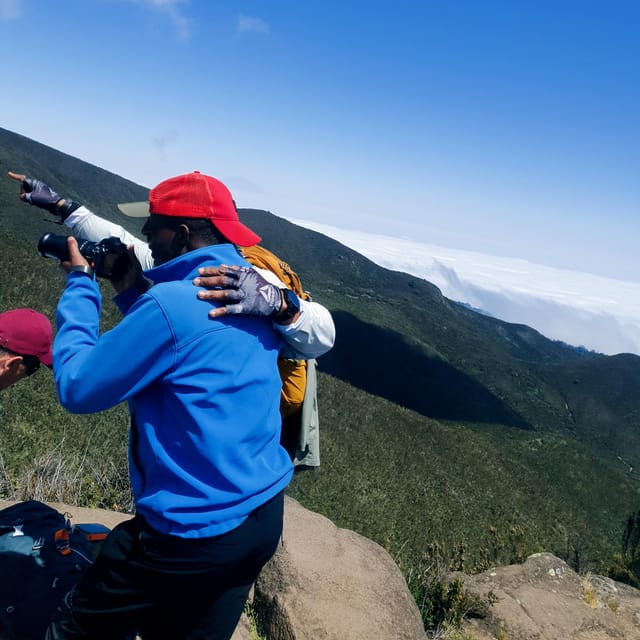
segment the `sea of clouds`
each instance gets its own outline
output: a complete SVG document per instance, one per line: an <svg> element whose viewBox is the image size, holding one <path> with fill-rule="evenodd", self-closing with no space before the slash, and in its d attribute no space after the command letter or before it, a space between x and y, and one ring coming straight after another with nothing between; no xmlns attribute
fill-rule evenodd
<svg viewBox="0 0 640 640"><path fill-rule="evenodd" d="M296 224L314 230L337 240L383 267L420 277L438 286L447 298L464 303L502 320L529 325L547 337L607 354L628 353L640 354L640 283L611 279L587 273L558 269L513 258L497 257L474 252L452 249L301 220L290 220Z"/></svg>

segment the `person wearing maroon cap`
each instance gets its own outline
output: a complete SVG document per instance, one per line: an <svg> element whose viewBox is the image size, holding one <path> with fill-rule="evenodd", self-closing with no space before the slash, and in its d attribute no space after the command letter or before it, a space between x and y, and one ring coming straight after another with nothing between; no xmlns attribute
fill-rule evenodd
<svg viewBox="0 0 640 640"><path fill-rule="evenodd" d="M44 315L32 309L26 308L19 308L0 313L0 390L4 389L24 378L34 374L41 364L52 367L52 343L53 335L51 323Z"/></svg>
<svg viewBox="0 0 640 640"><path fill-rule="evenodd" d="M129 272L113 283L118 293L115 300L125 315L119 324L100 336L101 293L93 273L74 238L68 238L70 260L62 264L69 276L57 309L57 334L53 346L55 383L62 406L75 413L96 413L127 400L131 413L129 467L136 517L117 526L108 536L96 560L53 617L47 633L48 640L92 640L126 638L137 632L146 640L170 638L202 638L226 640L232 636L256 576L275 551L281 536L285 489L293 475L293 463L280 443L279 373L276 362L284 341L271 319L286 310L279 288L263 287L235 246L255 240L255 234L239 221L228 190L219 180L202 174L188 174L162 182L150 192L151 214L144 227L156 267L142 272L138 261L131 260ZM256 315L225 314L210 320L202 311L201 302L194 293L193 281L201 268L218 268L225 264L237 264L240 276L253 283L247 290Z"/></svg>

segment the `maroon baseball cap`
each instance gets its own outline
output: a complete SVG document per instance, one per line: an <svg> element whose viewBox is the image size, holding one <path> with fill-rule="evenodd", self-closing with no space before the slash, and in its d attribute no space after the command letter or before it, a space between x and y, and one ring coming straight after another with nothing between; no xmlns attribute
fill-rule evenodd
<svg viewBox="0 0 640 640"><path fill-rule="evenodd" d="M19 355L29 355L36 356L43 365L52 366L52 354L51 349L53 337L53 332L51 323L44 315L30 308L20 308L0 313L0 347Z"/></svg>
<svg viewBox="0 0 640 640"><path fill-rule="evenodd" d="M241 246L252 246L259 243L261 238L238 220L238 214L231 193L223 183L212 177L194 170L194 172L167 179L152 189L149 195L149 213L166 216L210 219L214 225L231 243Z"/></svg>

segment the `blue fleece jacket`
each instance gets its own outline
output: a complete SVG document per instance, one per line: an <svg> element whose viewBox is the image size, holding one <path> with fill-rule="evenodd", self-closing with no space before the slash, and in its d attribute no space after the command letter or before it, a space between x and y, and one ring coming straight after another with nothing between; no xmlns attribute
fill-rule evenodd
<svg viewBox="0 0 640 640"><path fill-rule="evenodd" d="M239 526L249 513L285 488L292 476L292 465L286 452L280 445L280 379L276 363L281 340L269 319L246 316L230 316L214 320L208 318L206 306L196 297L197 289L192 283L199 267L247 263L231 244L212 246L192 251L145 273L157 284L137 299L117 327L99 336L101 300L98 284L85 275L71 272L57 309L57 334L53 345L54 375L60 401L65 408L76 413L96 413L128 399L132 416L130 436L130 475L137 510L156 531L181 537L196 538L219 535Z"/></svg>

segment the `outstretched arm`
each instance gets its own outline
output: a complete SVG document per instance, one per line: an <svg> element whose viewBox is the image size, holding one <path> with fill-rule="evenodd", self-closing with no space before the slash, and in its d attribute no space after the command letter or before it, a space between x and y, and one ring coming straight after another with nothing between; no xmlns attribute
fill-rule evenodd
<svg viewBox="0 0 640 640"><path fill-rule="evenodd" d="M67 284L58 304L56 313L57 331L53 346L54 376L60 402L68 410L75 413L91 413L107 409L131 397L160 376L174 364L176 350L175 339L164 313L150 296L141 296L132 311L115 328L99 336L101 309L100 289L94 277L90 266L80 252L75 238L71 237L67 239L70 259L61 264L68 274ZM111 369L114 364L119 368L115 377ZM136 358L130 357L135 352Z"/></svg>
<svg viewBox="0 0 640 640"><path fill-rule="evenodd" d="M286 343L287 357L304 359L318 357L332 348L335 340L335 328L330 312L320 304L300 299L298 313L291 315L286 313L287 305L281 291L287 288L272 272L254 267L248 271L253 271L263 278L262 282L267 286L262 295L256 295L256 289L261 283L255 278L229 278L229 273L203 270L197 284L210 290L200 294L201 299L225 302L225 306L218 308L217 316L227 313L274 316L274 327L281 332ZM132 249L143 270L151 269L154 265L150 250L147 243L131 234L122 227L97 216L86 207L67 198L62 197L43 181L10 171L8 177L21 183L20 200L50 212L67 225L76 237L96 242L109 237L116 237ZM270 300L265 307L264 295L268 296ZM127 301L129 305L136 296Z"/></svg>
<svg viewBox="0 0 640 640"><path fill-rule="evenodd" d="M269 316L273 318L275 328L282 334L287 344L282 355L287 358L300 359L317 358L332 349L335 339L335 326L329 310L321 304L299 298L289 291L289 296L283 295L286 287L271 271L259 268L233 267L222 265L218 267L206 267L199 270L200 276L193 280L196 286L205 286L207 290L198 292L198 297L203 300L217 301L223 305L211 309L208 314L213 318L228 314L246 313L244 314ZM298 309L294 314L288 307L287 300L297 303Z"/></svg>
<svg viewBox="0 0 640 640"><path fill-rule="evenodd" d="M128 246L133 246L135 254L143 269L151 269L154 265L150 250L147 243L131 234L121 226L103 219L92 212L85 206L70 199L62 197L43 181L13 172L8 172L8 177L21 183L20 200L49 212L70 228L74 236L95 242L110 237L117 237Z"/></svg>

